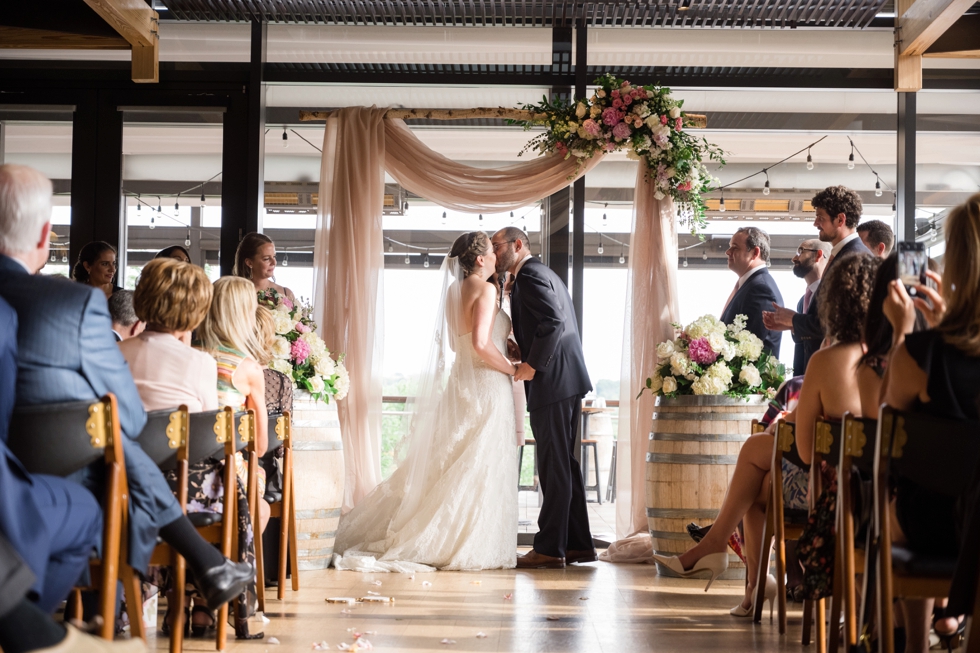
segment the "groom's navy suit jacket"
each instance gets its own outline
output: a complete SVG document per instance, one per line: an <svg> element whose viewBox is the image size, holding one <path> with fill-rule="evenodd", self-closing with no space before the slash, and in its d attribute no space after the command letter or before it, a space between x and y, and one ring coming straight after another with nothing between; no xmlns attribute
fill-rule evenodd
<svg viewBox="0 0 980 653"><path fill-rule="evenodd" d="M517 274L511 296L513 329L523 360L536 370L533 380L524 384L529 412L574 396L582 396L593 389L586 368L575 315L568 291L561 279L546 265L532 257L525 262Z"/></svg>

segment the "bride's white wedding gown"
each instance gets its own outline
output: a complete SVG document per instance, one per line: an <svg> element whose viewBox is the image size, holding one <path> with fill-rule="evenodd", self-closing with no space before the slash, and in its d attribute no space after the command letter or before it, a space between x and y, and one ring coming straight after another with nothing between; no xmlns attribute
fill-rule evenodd
<svg viewBox="0 0 980 653"><path fill-rule="evenodd" d="M511 377L488 366L473 349L470 333L458 338L456 356L435 424L425 477L420 488L407 490L408 474L402 466L341 520L335 543L334 565L339 569L366 571L388 571L477 570L515 567L518 518L517 493L518 480L514 401ZM497 310L492 331L492 342L504 353L512 324L505 311ZM406 513L403 502L408 491L421 500ZM396 515L401 528L391 528Z"/></svg>

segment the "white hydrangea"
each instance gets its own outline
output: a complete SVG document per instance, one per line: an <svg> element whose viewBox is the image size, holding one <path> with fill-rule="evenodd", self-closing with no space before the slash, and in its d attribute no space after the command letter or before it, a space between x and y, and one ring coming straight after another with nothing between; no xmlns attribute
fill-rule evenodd
<svg viewBox="0 0 980 653"><path fill-rule="evenodd" d="M332 358L328 356L320 356L315 359L313 364L315 373L325 378L331 378L335 372L336 365Z"/></svg>
<svg viewBox="0 0 980 653"><path fill-rule="evenodd" d="M741 331L736 335L737 343L737 355L747 358L750 361L756 361L762 353L763 341L749 331Z"/></svg>
<svg viewBox="0 0 980 653"><path fill-rule="evenodd" d="M739 374L739 381L750 387L754 387L761 386L762 382L762 378L758 369L753 364L748 364L743 366Z"/></svg>
<svg viewBox="0 0 980 653"><path fill-rule="evenodd" d="M731 384L733 373L730 367L722 361L717 361L710 366L706 372L706 374L718 379L724 384L726 391Z"/></svg>
<svg viewBox="0 0 980 653"><path fill-rule="evenodd" d="M343 400L348 394L350 386L350 379L348 371L343 363L344 362L338 362L336 368L336 372L338 376L335 386L337 392L335 396L337 400Z"/></svg>
<svg viewBox="0 0 980 653"><path fill-rule="evenodd" d="M691 339L703 337L708 337L712 334L718 334L723 337L725 330L725 325L712 315L704 315L686 327L685 331Z"/></svg>
<svg viewBox="0 0 980 653"><path fill-rule="evenodd" d="M674 341L667 341L660 343L657 347L657 356L660 361L665 361L671 357L676 351Z"/></svg>
<svg viewBox="0 0 980 653"><path fill-rule="evenodd" d="M745 328L747 321L747 316L738 313L731 325L728 326L728 333L735 336L745 330Z"/></svg>
<svg viewBox="0 0 980 653"><path fill-rule="evenodd" d="M269 368L284 374L292 378L292 367L288 360L280 359L277 358L270 362Z"/></svg>
<svg viewBox="0 0 980 653"><path fill-rule="evenodd" d="M735 357L737 352L736 345L730 341L726 339L724 344L718 354L726 361L731 361Z"/></svg>
<svg viewBox="0 0 980 653"><path fill-rule="evenodd" d="M724 393L728 388L720 378L706 373L693 382L692 389L695 395L719 395Z"/></svg>
<svg viewBox="0 0 980 653"><path fill-rule="evenodd" d="M690 371L691 361L687 354L683 352L676 352L670 356L670 365L672 374L682 376L686 375Z"/></svg>
<svg viewBox="0 0 980 653"><path fill-rule="evenodd" d="M664 378L662 384L662 389L664 394L669 394L677 391L677 384L676 380L673 376L669 376Z"/></svg>
<svg viewBox="0 0 980 653"><path fill-rule="evenodd" d="M663 378L658 374L656 374L648 380L650 381L649 389L655 394L660 391L663 386Z"/></svg>
<svg viewBox="0 0 980 653"><path fill-rule="evenodd" d="M277 335L272 347L272 353L274 358L284 360L289 358L291 351L291 343L285 338Z"/></svg>
<svg viewBox="0 0 980 653"><path fill-rule="evenodd" d="M284 313L278 310L273 312L273 315L276 333L281 335L286 334L293 330L294 324L288 313Z"/></svg>
<svg viewBox="0 0 980 653"><path fill-rule="evenodd" d="M728 341L727 340L723 332L716 332L709 333L707 336L708 343L713 351L720 354L723 350Z"/></svg>
<svg viewBox="0 0 980 653"><path fill-rule="evenodd" d="M314 375L307 379L312 394L317 394L322 393L325 389L325 384L323 380L320 376Z"/></svg>
<svg viewBox="0 0 980 653"><path fill-rule="evenodd" d="M311 354L316 357L321 357L329 353L324 342L316 333L311 331L300 336L302 340L306 341L310 348Z"/></svg>

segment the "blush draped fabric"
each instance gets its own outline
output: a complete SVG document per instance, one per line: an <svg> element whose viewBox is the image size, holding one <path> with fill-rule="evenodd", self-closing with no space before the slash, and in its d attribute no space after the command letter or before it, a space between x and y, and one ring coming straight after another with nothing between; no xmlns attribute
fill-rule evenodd
<svg viewBox="0 0 980 653"><path fill-rule="evenodd" d="M382 216L385 170L407 190L445 207L466 212L498 212L517 209L551 195L595 167L602 156L579 164L573 157L543 156L515 165L484 169L459 164L427 148L401 120L384 120L386 109L353 107L338 110L327 121L324 137L315 249L315 318L330 351L345 354L352 381L349 396L338 405L345 459L344 514L369 494L380 481L383 316L383 243ZM646 181L647 165L641 161L637 175L629 263L621 388L618 477L617 532L619 538L646 529L644 482L646 444L655 400L649 393L634 399L656 366L656 344L673 337L672 322L678 321L676 212L671 199L656 200L654 187Z"/></svg>

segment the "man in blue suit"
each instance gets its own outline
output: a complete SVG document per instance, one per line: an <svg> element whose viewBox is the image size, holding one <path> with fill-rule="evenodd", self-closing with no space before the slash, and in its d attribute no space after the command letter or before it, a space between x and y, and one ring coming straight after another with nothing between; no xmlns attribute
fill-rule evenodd
<svg viewBox="0 0 980 653"><path fill-rule="evenodd" d="M102 521L101 510L93 495L82 486L65 479L43 475L30 475L7 447L8 427L14 406L17 369L17 315L7 302L0 298L0 530L34 573L31 595L43 611L51 613L67 595L86 569L90 555L100 542Z"/></svg>
<svg viewBox="0 0 980 653"><path fill-rule="evenodd" d="M858 193L844 186L834 186L827 188L815 195L811 203L815 210L814 226L818 229L818 236L821 241L831 244L832 248L822 279L827 279L835 262L846 256L859 253L870 254L870 250L865 246L856 230L863 210L862 201ZM819 317L818 304L815 296L805 312L798 312L774 304L771 311L767 311L763 317L767 328L777 331L791 330L795 341L803 346L802 368L793 370L795 375L803 375L811 355L820 349L824 336Z"/></svg>
<svg viewBox="0 0 980 653"><path fill-rule="evenodd" d="M726 324L731 324L737 315L745 315L747 319L745 328L763 341L763 348L778 358L782 333L765 328L761 314L773 304L782 305L783 301L779 290L767 267L770 254L770 240L767 233L755 227L744 227L737 230L730 240L730 246L726 252L729 269L736 273L739 278L727 302L720 319Z"/></svg>
<svg viewBox="0 0 980 653"><path fill-rule="evenodd" d="M112 392L117 398L129 490L129 564L136 570L145 572L158 535L185 557L196 578L196 584L213 610L243 591L253 573L251 564L229 562L200 536L181 510L161 472L136 442L147 418L131 374L114 340L106 299L101 290L63 279L35 274L46 264L49 248L52 183L34 169L16 165L0 165L0 295L18 313L16 403L23 406L95 399ZM104 466L100 461L78 474L78 480L98 497L103 496ZM14 433L11 437L30 438L30 433Z"/></svg>

